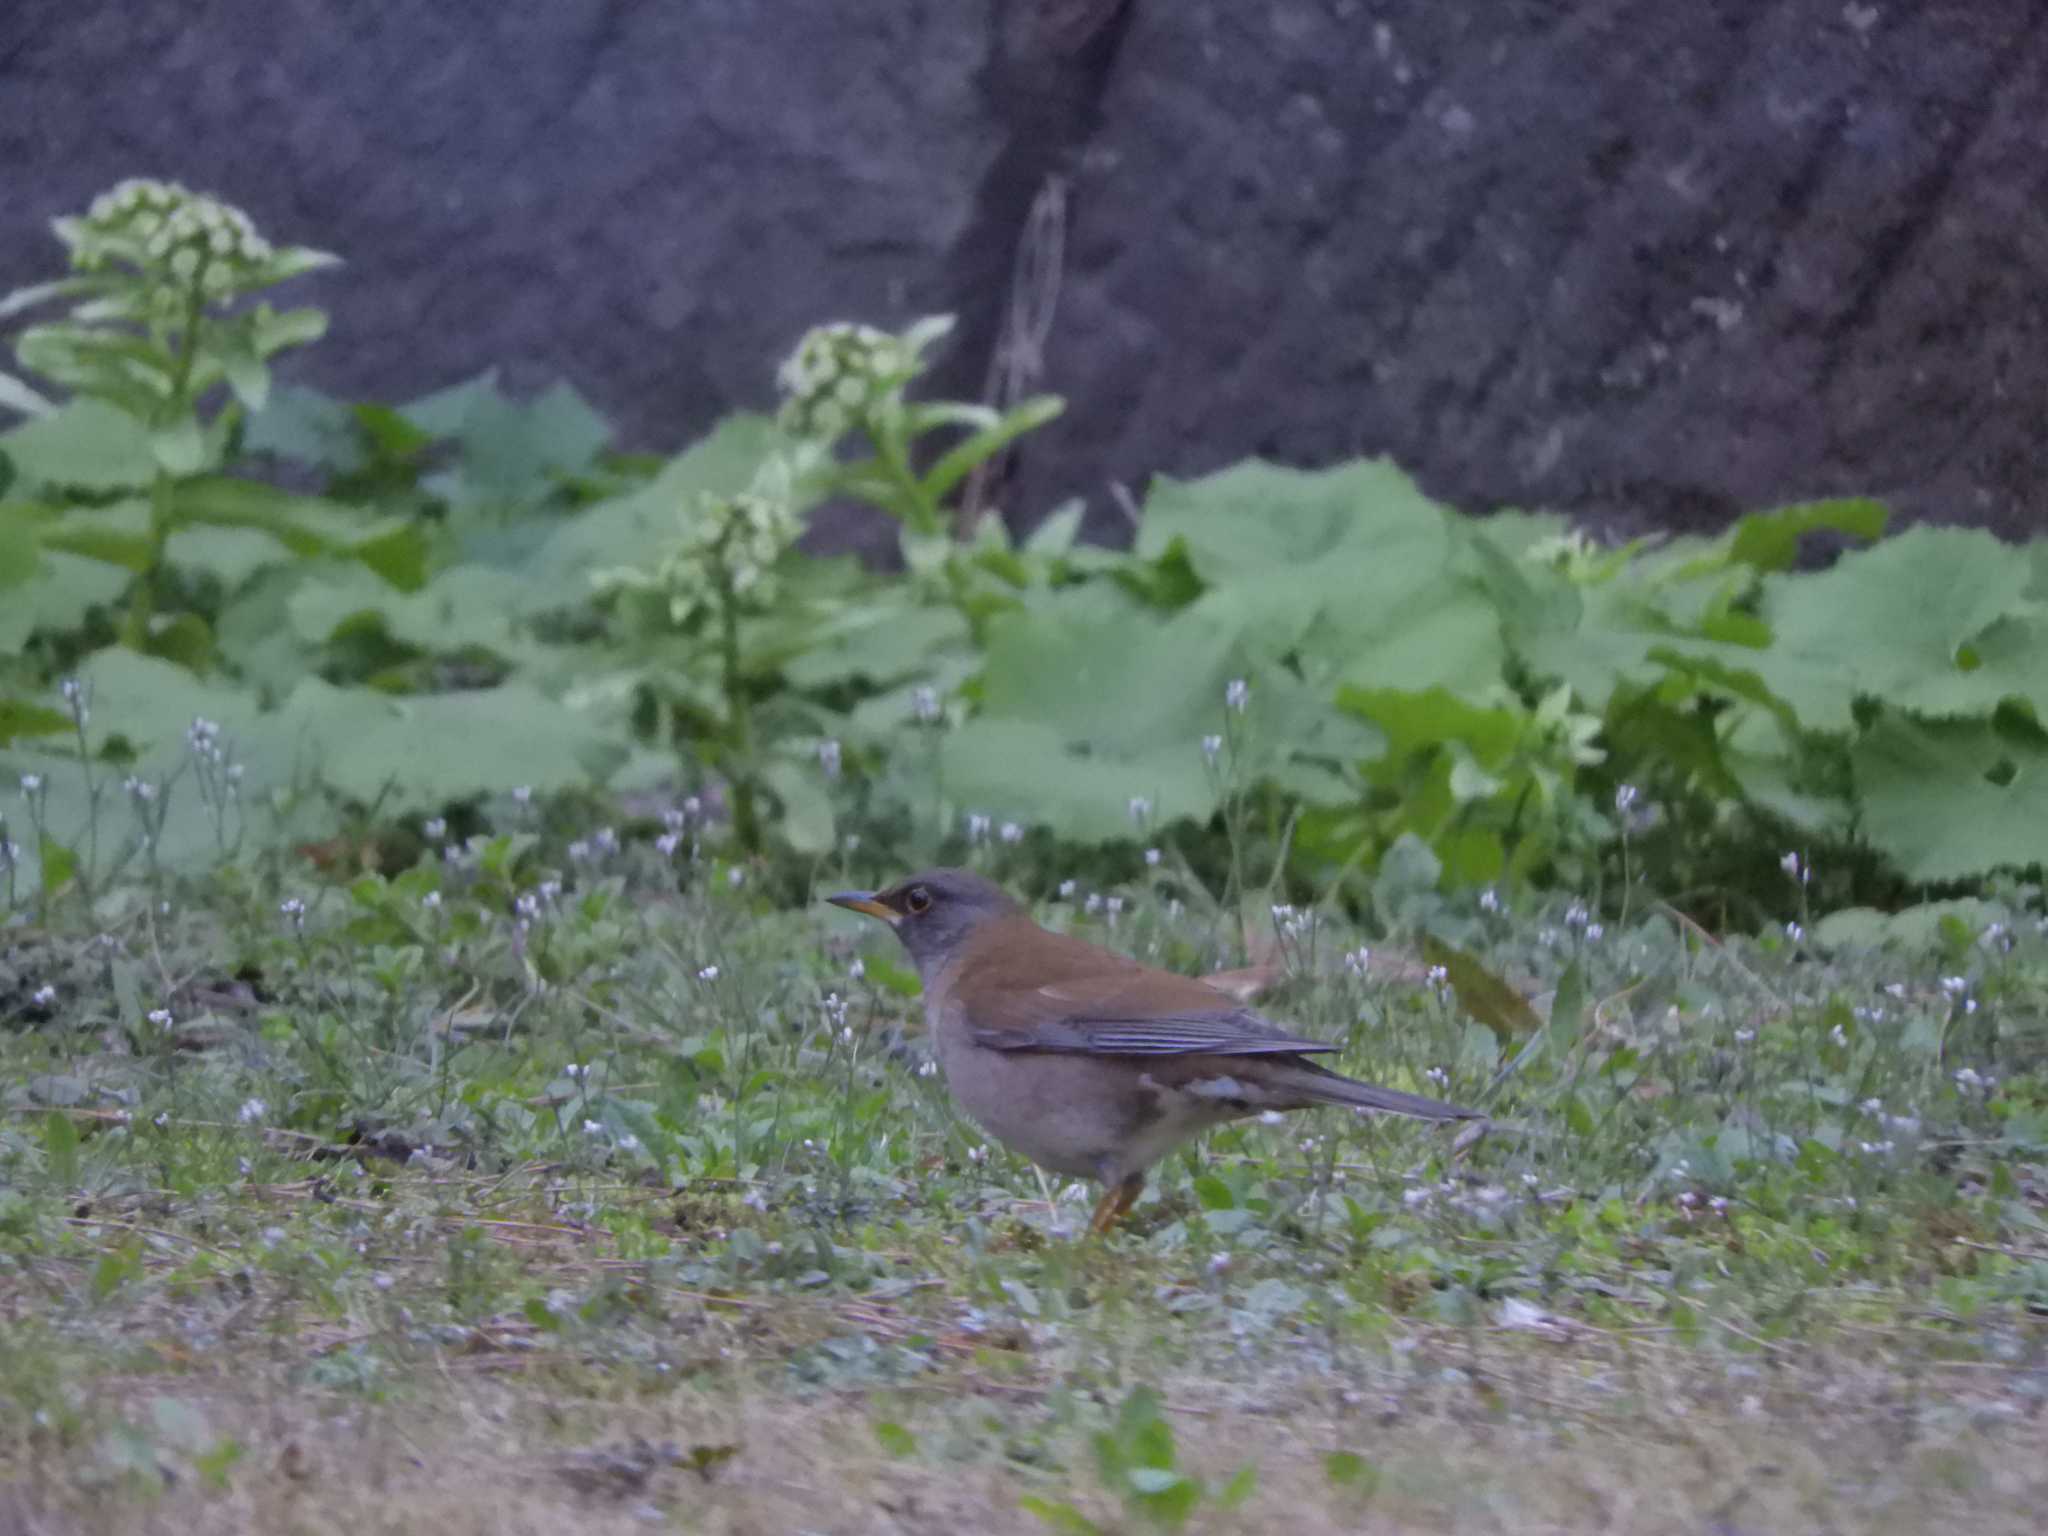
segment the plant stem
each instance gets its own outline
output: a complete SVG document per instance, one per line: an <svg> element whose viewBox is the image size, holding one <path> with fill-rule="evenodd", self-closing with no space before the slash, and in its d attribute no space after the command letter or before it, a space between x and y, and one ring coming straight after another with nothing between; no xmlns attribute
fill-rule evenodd
<svg viewBox="0 0 2048 1536"><path fill-rule="evenodd" d="M175 478L159 463L150 487L150 520L147 564L137 577L123 629L122 642L138 652L146 646L157 603L158 590L174 514ZM149 424L154 433L192 412L193 404L188 397L199 339L204 302L201 280L204 270L203 262L191 279L173 361L170 392L164 404Z"/></svg>
<svg viewBox="0 0 2048 1536"><path fill-rule="evenodd" d="M748 853L758 852L760 841L753 757L751 714L741 674L737 599L722 561L717 567L723 693L727 708L726 751L735 835L742 849Z"/></svg>

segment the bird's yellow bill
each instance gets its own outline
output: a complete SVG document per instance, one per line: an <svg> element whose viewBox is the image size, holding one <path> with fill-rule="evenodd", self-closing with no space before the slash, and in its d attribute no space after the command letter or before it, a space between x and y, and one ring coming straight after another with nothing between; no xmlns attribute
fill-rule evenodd
<svg viewBox="0 0 2048 1536"><path fill-rule="evenodd" d="M831 904L878 918L892 924L897 921L899 914L876 899L874 892L848 891L831 895L825 898Z"/></svg>

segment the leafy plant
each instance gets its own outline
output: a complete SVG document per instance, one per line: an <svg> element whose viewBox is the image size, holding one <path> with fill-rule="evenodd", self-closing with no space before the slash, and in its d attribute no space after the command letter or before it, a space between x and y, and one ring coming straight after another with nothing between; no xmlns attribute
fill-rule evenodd
<svg viewBox="0 0 2048 1536"><path fill-rule="evenodd" d="M84 215L55 220L55 232L68 249L73 275L16 291L0 301L0 319L60 299L73 304L66 319L29 327L16 341L16 358L26 371L71 393L69 404L56 408L24 381L0 375L0 399L34 419L0 439L17 479L46 493L146 491L139 517L68 518L59 506L18 507L13 570L0 569L0 586L22 569L30 546L102 560L133 572L121 634L128 645L189 657L203 653L204 637L185 625L157 626L169 541L183 528L257 529L322 547L332 535L313 519L287 514L277 500L203 479L223 465L244 412L262 409L270 390L269 359L324 335L327 317L319 310L240 306L250 296L336 261L324 252L271 245L241 209L173 182L130 179L97 198ZM209 405L223 385L228 398Z"/></svg>
<svg viewBox="0 0 2048 1536"><path fill-rule="evenodd" d="M1005 412L965 402L909 402L905 392L927 368L926 351L954 328L953 316L930 316L893 335L871 326L842 322L816 327L804 336L777 376L785 397L782 420L788 431L832 449L851 436L871 451L864 457L835 465L819 477L821 492L854 497L895 517L909 536L928 539L945 535L945 500L981 465L1018 438L1060 415L1064 403L1051 395L1028 398ZM940 452L927 469L917 467L926 439L935 433L964 430L967 435Z"/></svg>

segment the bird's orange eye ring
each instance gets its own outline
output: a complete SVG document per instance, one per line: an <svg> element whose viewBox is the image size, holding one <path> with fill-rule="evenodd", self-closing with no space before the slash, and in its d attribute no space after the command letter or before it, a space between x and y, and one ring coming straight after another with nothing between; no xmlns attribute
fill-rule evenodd
<svg viewBox="0 0 2048 1536"><path fill-rule="evenodd" d="M912 888L905 897L905 907L911 914L916 915L926 912L932 904L932 899L925 887L918 886Z"/></svg>

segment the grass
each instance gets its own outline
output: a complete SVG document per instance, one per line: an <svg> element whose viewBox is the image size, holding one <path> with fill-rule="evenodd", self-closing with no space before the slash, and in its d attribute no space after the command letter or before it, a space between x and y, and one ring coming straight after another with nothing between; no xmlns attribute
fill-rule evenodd
<svg viewBox="0 0 2048 1536"><path fill-rule="evenodd" d="M1077 1242L1092 1192L1045 1182L957 1119L927 1061L912 980L880 930L766 890L767 877L628 836L563 848L528 831L477 839L400 875L332 886L237 868L12 929L0 965L0 1531L941 1530L1474 1530L2035 1529L2048 1482L2047 941L2030 919L1978 934L1952 924L1920 952L1832 952L1795 938L1715 939L1636 892L1625 927L1570 907L1452 911L1435 926L1538 1003L1538 1030L1491 1029L1403 942L1284 912L1273 922L1271 1012L1344 1045L1347 1071L1488 1108L1484 1138L1330 1113L1229 1128L1163 1166L1125 1232ZM1185 881L1161 878L1090 910L1082 894L1044 906L1046 920L1188 972L1239 965L1237 922ZM820 871L823 890L894 871Z"/></svg>

